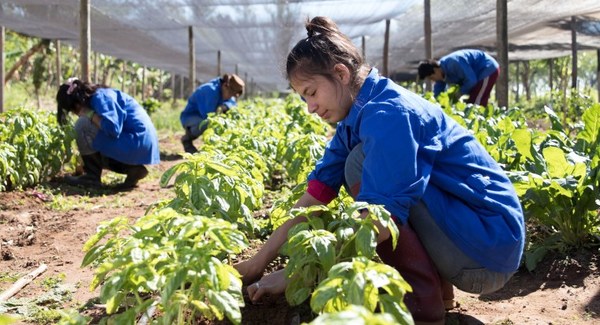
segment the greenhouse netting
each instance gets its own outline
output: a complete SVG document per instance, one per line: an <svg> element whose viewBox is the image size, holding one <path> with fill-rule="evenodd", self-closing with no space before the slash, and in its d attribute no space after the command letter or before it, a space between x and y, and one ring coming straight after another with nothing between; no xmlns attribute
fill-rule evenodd
<svg viewBox="0 0 600 325"><path fill-rule="evenodd" d="M356 45L361 47L364 41L367 61L374 66L381 66L383 61L383 49L386 20L390 20L389 72L414 72L418 61L424 58L424 0L325 0L319 1L279 0L91 0L91 22L92 50L174 73L187 75L189 66L188 47L188 32L190 25L194 31L197 77L201 82L217 75L217 52L221 52L221 72L237 72L252 77L255 83L264 90L284 90L287 86L282 73L282 64L289 49L305 35L304 22L312 16L329 16L337 22L341 30L352 38ZM511 60L546 58L569 55L571 46L571 17L577 16L578 49L600 49L600 0L508 0L509 56ZM432 42L436 58L456 49L468 47L483 48L495 54L496 30L496 1L431 0ZM77 47L79 43L80 0L4 0L0 5L0 24L14 31L42 38L63 40Z"/></svg>

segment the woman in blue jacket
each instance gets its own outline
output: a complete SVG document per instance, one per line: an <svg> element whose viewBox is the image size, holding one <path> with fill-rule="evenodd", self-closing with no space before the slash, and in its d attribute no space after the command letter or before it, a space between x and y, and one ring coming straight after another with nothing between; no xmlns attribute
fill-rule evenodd
<svg viewBox="0 0 600 325"><path fill-rule="evenodd" d="M297 202L296 207L326 204L336 197L341 186L346 186L357 201L383 205L392 215L400 230L398 245L392 250L389 231L379 225L378 253L384 262L395 267L413 288L413 292L405 296L405 302L417 323L443 324L445 315L444 300L452 301L452 285L471 293L490 293L502 287L519 267L525 240L523 213L513 186L501 168L470 133L435 105L381 76L364 62L360 52L329 18L315 17L307 25L308 37L298 42L287 57L287 76L294 90L306 100L309 112L317 114L326 121L337 124L336 132L308 180L308 190ZM296 217L276 229L261 249L250 259L234 265L247 282L256 281L287 239L288 229L306 218ZM269 274L248 287L249 296L254 301L266 294L282 293L287 285L283 271Z"/></svg>
<svg viewBox="0 0 600 325"><path fill-rule="evenodd" d="M233 107L237 105L236 100L243 92L244 88L244 82L240 77L234 74L226 74L219 78L216 78L206 83L199 86L189 98L186 106L180 115L180 121L185 130L185 134L181 139L185 152L192 153L197 152L197 148L193 144L193 140L197 139L206 129L207 125L206 121L210 112L225 112Z"/></svg>
<svg viewBox="0 0 600 325"><path fill-rule="evenodd" d="M146 111L130 96L118 90L74 79L71 79L59 87L56 98L58 106L57 113L57 119L62 124L66 123L67 111L79 116L74 126L76 133L76 142L83 161L84 174L79 176L68 176L64 179L70 184L88 186L102 186L101 177L102 169L106 168L115 172L128 175L124 182L116 186L117 189L130 189L136 187L139 180L147 176L148 171L144 165L151 164L156 164L160 163L159 150L156 130Z"/></svg>
<svg viewBox="0 0 600 325"><path fill-rule="evenodd" d="M435 82L434 87L434 96L436 97L442 92L446 90L447 84L455 84L460 86L458 97L462 94L469 94L467 102L484 106L487 106L490 93L497 80L499 73L499 66L495 59L483 51L477 50L460 50L442 57L439 61L431 60L423 61L419 64L418 71L420 79L429 79Z"/></svg>

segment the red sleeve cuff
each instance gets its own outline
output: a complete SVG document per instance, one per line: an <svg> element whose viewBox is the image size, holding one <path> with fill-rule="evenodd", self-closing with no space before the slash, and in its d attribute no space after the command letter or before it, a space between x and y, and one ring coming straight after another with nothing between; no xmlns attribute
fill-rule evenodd
<svg viewBox="0 0 600 325"><path fill-rule="evenodd" d="M330 187L323 183L317 180L309 180L308 185L307 192L311 195L316 199L325 204L327 204L337 197L337 192Z"/></svg>

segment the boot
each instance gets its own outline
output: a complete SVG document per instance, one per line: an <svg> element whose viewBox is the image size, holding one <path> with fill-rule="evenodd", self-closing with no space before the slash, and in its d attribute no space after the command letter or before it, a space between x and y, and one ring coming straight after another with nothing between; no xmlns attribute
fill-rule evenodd
<svg viewBox="0 0 600 325"><path fill-rule="evenodd" d="M79 176L65 176L65 180L68 184L77 186L90 187L101 187L102 185L101 181L102 165L102 159L100 153L96 152L96 153L88 155L82 155L81 157L83 161L83 169L84 173Z"/></svg>
<svg viewBox="0 0 600 325"><path fill-rule="evenodd" d="M183 146L186 153L190 153L192 154L197 152L198 151L196 147L194 146L193 142L194 138L191 134L190 130L186 126L185 130L185 134L181 138L181 142Z"/></svg>
<svg viewBox="0 0 600 325"><path fill-rule="evenodd" d="M106 158L108 167L112 171L122 174L126 174L127 176L124 182L113 187L118 190L126 190L134 188L137 186L138 181L142 179L148 175L148 171L144 165L132 165L126 164L111 158Z"/></svg>
<svg viewBox="0 0 600 325"><path fill-rule="evenodd" d="M439 324L443 325L445 321L445 310L442 295L441 279L435 266L409 223L405 225L398 225L399 232L398 239L398 243L395 250L392 250L392 242L391 238L379 244L377 248L377 252L383 262L397 269L405 280L411 285L413 292L405 295L404 302L411 313L416 324Z"/></svg>
<svg viewBox="0 0 600 325"><path fill-rule="evenodd" d="M442 294L445 310L447 311L459 307L459 305L454 299L454 297L453 284L442 278L441 279Z"/></svg>
<svg viewBox="0 0 600 325"><path fill-rule="evenodd" d="M143 179L148 175L148 171L144 165L134 165L129 168L125 181L121 184L117 185L117 189L131 189L136 187L139 180Z"/></svg>

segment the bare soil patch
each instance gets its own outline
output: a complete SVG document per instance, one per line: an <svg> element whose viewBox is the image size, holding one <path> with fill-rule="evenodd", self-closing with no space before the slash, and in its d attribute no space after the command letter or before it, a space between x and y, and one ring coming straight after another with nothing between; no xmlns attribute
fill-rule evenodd
<svg viewBox="0 0 600 325"><path fill-rule="evenodd" d="M157 201L173 197L172 188L160 188L158 181L164 171L181 160L180 152L179 135L173 135L160 140L163 161L160 165L150 166L150 176L140 182L139 188L129 192L100 191L88 192L79 188L67 186L56 179L37 188L8 192L0 192L0 291L4 291L17 279L29 273L43 263L48 265L48 270L16 294L12 299L40 297L49 289L43 283L53 278L63 278L63 282L75 288L71 299L63 304L65 308L84 308L84 313L98 320L103 311L97 300L99 290L89 291L93 270L80 268L83 257L82 246L89 237L94 234L99 223L120 216L125 216L133 220L143 215L148 207ZM577 324L590 325L600 323L600 255L597 249L578 251L568 256L554 255L544 260L533 273L521 269L503 289L493 294L479 296L456 291L456 300L461 306L447 313L447 324ZM259 304L252 304L247 300L243 312L243 324L297 324L310 321L314 317L307 304L290 307L282 296ZM227 324L228 322L201 321L202 324Z"/></svg>

